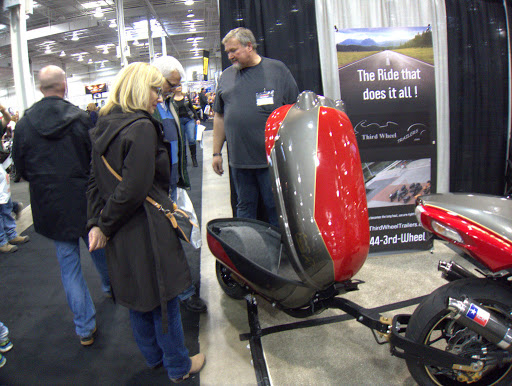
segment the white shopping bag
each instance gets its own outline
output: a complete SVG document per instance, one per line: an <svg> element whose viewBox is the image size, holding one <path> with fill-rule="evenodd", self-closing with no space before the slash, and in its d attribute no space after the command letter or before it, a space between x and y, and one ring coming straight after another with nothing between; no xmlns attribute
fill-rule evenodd
<svg viewBox="0 0 512 386"><path fill-rule="evenodd" d="M199 225L198 219L195 210L186 190L179 187L177 189L177 196L176 203L177 207L187 213L190 218L192 222ZM190 244L196 249L201 248L202 241L200 227L193 227L192 233L190 239Z"/></svg>
<svg viewBox="0 0 512 386"><path fill-rule="evenodd" d="M196 127L196 141L197 141L201 142L202 140L203 133L206 128L204 125L198 124Z"/></svg>

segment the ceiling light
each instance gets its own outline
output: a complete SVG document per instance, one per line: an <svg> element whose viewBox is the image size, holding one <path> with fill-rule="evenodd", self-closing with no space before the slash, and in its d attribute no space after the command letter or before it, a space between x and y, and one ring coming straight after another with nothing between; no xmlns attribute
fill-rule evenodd
<svg viewBox="0 0 512 386"><path fill-rule="evenodd" d="M116 19L114 19L110 20L110 22L109 27L112 28L116 28L117 26Z"/></svg>
<svg viewBox="0 0 512 386"><path fill-rule="evenodd" d="M67 54L63 51L62 50L59 56L61 57L65 57L66 55Z"/></svg>
<svg viewBox="0 0 512 386"><path fill-rule="evenodd" d="M107 47L106 46L103 50L103 54L109 54L109 52Z"/></svg>
<svg viewBox="0 0 512 386"><path fill-rule="evenodd" d="M193 11L188 11L191 13L187 14L187 18L190 18L196 16L191 12Z"/></svg>
<svg viewBox="0 0 512 386"><path fill-rule="evenodd" d="M136 38L133 42L133 45L139 45L139 42Z"/></svg>
<svg viewBox="0 0 512 386"><path fill-rule="evenodd" d="M95 13L94 12L94 17L98 18L102 18L104 15L102 11L101 7L97 7Z"/></svg>
<svg viewBox="0 0 512 386"><path fill-rule="evenodd" d="M86 9L94 9L98 7L100 7L101 1L93 1L89 2L80 4Z"/></svg>
<svg viewBox="0 0 512 386"><path fill-rule="evenodd" d="M184 2L186 3L184 4L189 6L194 4L194 1L192 0L187 0Z"/></svg>
<svg viewBox="0 0 512 386"><path fill-rule="evenodd" d="M52 52L50 46L47 46L44 52L46 54L51 54Z"/></svg>
<svg viewBox="0 0 512 386"><path fill-rule="evenodd" d="M196 23L204 22L204 19L194 19L192 20L186 20L182 21L182 24L187 25L193 26Z"/></svg>
<svg viewBox="0 0 512 386"><path fill-rule="evenodd" d="M93 62L91 58L88 60L88 64L92 64Z"/></svg>
<svg viewBox="0 0 512 386"><path fill-rule="evenodd" d="M71 40L73 41L75 41L79 40L79 37L77 31L75 31L74 30L73 35Z"/></svg>
<svg viewBox="0 0 512 386"><path fill-rule="evenodd" d="M80 54L78 58L79 63L80 62L83 61L83 56Z"/></svg>
<svg viewBox="0 0 512 386"><path fill-rule="evenodd" d="M105 63L103 62L101 62L100 68L105 68Z"/></svg>

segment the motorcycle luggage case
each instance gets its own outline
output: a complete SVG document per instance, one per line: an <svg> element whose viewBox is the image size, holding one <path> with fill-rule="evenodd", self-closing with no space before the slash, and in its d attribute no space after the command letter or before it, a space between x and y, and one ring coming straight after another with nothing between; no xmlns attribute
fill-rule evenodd
<svg viewBox="0 0 512 386"><path fill-rule="evenodd" d="M298 308L308 304L315 292L325 289L334 283L348 280L357 273L365 261L369 248L369 229L364 180L357 144L351 123L340 105L328 99L308 91L300 94L296 103L278 108L268 118L266 128L266 150L272 177L273 189L279 220L279 229L258 221L245 219L218 219L210 221L207 226L207 238L210 249L216 258L258 293L289 308Z"/></svg>

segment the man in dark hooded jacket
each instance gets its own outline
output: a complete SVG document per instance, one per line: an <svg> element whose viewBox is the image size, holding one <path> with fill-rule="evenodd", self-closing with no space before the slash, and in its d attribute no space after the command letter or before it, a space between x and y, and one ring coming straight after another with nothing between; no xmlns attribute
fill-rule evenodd
<svg viewBox="0 0 512 386"><path fill-rule="evenodd" d="M68 303L74 315L74 323L82 345L87 346L93 343L96 329L95 308L81 270L79 238L83 238L86 243L87 204L86 193L90 171L91 145L88 129L92 126L88 114L64 99L67 89L66 75L63 70L56 66L51 65L41 69L39 75L40 89L44 97L27 110L16 126L12 154L16 169L23 178L29 182L30 198L35 231L53 240L61 270L62 281ZM110 286L104 250L99 250L91 254L102 281L103 291L108 295Z"/></svg>

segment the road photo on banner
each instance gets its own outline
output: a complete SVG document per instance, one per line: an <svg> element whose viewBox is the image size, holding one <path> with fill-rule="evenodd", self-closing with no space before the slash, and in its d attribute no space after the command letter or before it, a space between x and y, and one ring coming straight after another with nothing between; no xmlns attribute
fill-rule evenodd
<svg viewBox="0 0 512 386"><path fill-rule="evenodd" d="M431 189L430 163L430 159L421 159L417 160L400 160L363 163L368 208L412 204L419 195L430 193Z"/></svg>

